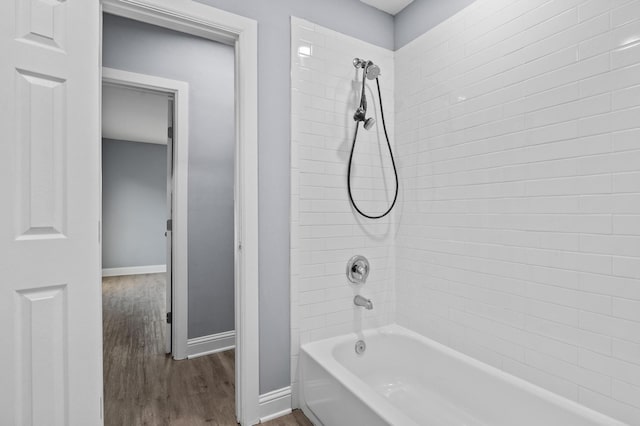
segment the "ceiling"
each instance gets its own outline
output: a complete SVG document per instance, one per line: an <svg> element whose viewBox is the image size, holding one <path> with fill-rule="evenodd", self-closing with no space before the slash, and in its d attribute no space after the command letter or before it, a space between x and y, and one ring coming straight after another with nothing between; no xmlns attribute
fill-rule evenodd
<svg viewBox="0 0 640 426"><path fill-rule="evenodd" d="M108 139L161 144L167 144L167 134L169 107L169 95L165 94L118 86L104 85L102 97L103 106L102 111L102 137Z"/></svg>
<svg viewBox="0 0 640 426"><path fill-rule="evenodd" d="M390 14L395 15L404 9L404 8L414 1L412 0L360 0L360 1Z"/></svg>

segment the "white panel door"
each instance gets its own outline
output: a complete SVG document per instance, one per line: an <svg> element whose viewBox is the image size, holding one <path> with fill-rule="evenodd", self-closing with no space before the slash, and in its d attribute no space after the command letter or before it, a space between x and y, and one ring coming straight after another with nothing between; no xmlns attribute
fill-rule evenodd
<svg viewBox="0 0 640 426"><path fill-rule="evenodd" d="M3 136L0 145L0 313L0 425L102 425L102 351L99 216L100 203L99 184L99 62L100 13L98 0L1 0L0 6L0 127Z"/></svg>

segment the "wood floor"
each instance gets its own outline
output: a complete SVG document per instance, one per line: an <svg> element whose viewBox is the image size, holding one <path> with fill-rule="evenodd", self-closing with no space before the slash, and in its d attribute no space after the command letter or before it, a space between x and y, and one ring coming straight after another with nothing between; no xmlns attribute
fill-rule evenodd
<svg viewBox="0 0 640 426"><path fill-rule="evenodd" d="M106 426L171 425L181 426L216 425L236 425L235 416L234 350L183 361L175 361L164 354L165 320L164 316L165 290L164 274L141 275L103 278L104 379L104 410ZM297 409L290 415L265 423L271 426L312 426L311 422Z"/></svg>

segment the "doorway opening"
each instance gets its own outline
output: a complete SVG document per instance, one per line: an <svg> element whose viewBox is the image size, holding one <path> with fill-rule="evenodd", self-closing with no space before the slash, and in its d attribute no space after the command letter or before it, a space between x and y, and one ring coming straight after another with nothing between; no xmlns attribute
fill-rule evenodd
<svg viewBox="0 0 640 426"><path fill-rule="evenodd" d="M107 78L102 88L102 275L106 280L102 290L111 293L106 288L129 282L137 283L140 288L136 293L146 295L141 301L147 304L156 299L152 306L157 308L143 314L144 308L140 309L139 316L165 323L164 327L154 327L158 331L166 353L176 356L178 345L173 344L172 322L173 278L172 269L173 258L172 229L174 184L173 175L173 149L174 93L150 89L138 83L146 80L148 85L153 83L154 77L139 75L134 76L110 69L105 71ZM102 310L105 315L117 311L114 307ZM152 280L146 285L139 284L147 278ZM125 300L140 299L131 294ZM112 296L129 290L122 289Z"/></svg>
<svg viewBox="0 0 640 426"><path fill-rule="evenodd" d="M102 0L100 7L101 13L123 17L215 41L232 46L235 52L235 81L233 88L235 96L234 195L233 199L235 224L234 235L234 256L233 263L235 284L234 288L236 344L235 355L235 404L236 420L242 424L257 424L260 418L259 396L258 279L258 209L257 148L257 21L194 2L182 2L174 3L154 0L146 2L127 0ZM179 235L174 211L174 248ZM177 116L175 132L188 129L186 125L181 127ZM177 168L175 179L186 179ZM174 304L179 302L174 286ZM177 262L174 252L174 277ZM174 313L174 337L177 326ZM104 40L100 39L100 46L104 48ZM177 97L177 105L184 98ZM181 162L175 157L174 162ZM181 145L177 145L178 152Z"/></svg>
<svg viewBox="0 0 640 426"><path fill-rule="evenodd" d="M140 413L151 411L151 418L164 422L189 420L192 424L210 417L221 423L235 422L235 333L236 209L234 203L236 156L234 82L234 49L228 46L216 47L224 50L225 58L215 57L207 66L203 45L218 45L209 41L122 17L104 15L103 62L106 66L128 69L103 68L103 129L111 121L147 132L160 120L157 139L165 140L166 188L166 227L155 227L154 234L166 236L166 281L159 274L106 280L104 293L105 321L104 344L105 424L144 424L150 417L139 418ZM107 120L109 90L127 92L125 104L115 107L123 118ZM165 330L159 325L157 303L163 286L166 282L166 310L168 322ZM140 159L125 153L132 168L139 174L152 154L142 154ZM136 320L126 324L116 319L126 314L152 318L151 325ZM110 327L108 321L124 326L119 331L127 337L125 343L111 336L117 327ZM167 359L158 348L158 339L167 336L165 350L178 361ZM132 98L156 98L157 108L149 102L132 107ZM184 396L196 392L206 399L193 408L194 402ZM154 386L147 389L147 381L135 379L141 375L154 375ZM134 199L144 198L142 185L128 184L134 187ZM103 139L103 155L107 159L107 147L120 144ZM103 192L107 196L106 166L103 161ZM105 214L103 244L107 245L108 219ZM129 353L123 361L113 349L119 343L119 352ZM152 135L137 136L145 143L129 145L147 145ZM143 115L158 109L154 119L146 120ZM216 306L226 293L228 303L221 308ZM142 405L129 409L131 400L142 401ZM225 85L214 90L202 84ZM133 240L151 240L151 237L133 236ZM184 374L195 376L186 381L178 378ZM219 75L222 62L226 67L224 76ZM226 308L225 318L214 317ZM176 75L180 80L167 79Z"/></svg>
<svg viewBox="0 0 640 426"><path fill-rule="evenodd" d="M186 82L103 67L103 140L102 144L103 158L101 167L103 182L103 236L102 240L103 276L115 276L160 273L164 282L162 316L165 322L164 331L165 352L177 359L187 359L188 277L188 204L188 167L189 137L188 124L189 86ZM162 264L153 259L163 259Z"/></svg>

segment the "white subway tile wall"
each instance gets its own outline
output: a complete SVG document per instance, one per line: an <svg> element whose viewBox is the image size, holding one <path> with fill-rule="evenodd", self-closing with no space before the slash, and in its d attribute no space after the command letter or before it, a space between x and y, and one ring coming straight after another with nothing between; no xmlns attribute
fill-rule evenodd
<svg viewBox="0 0 640 426"><path fill-rule="evenodd" d="M355 57L371 60L382 68L380 78L387 128L392 138L394 133L394 71L393 52L364 42L294 17L291 22L292 43L291 72L292 119L291 142L291 293L292 382L293 402L297 407L298 383L298 349L300 344L320 339L388 324L394 320L394 242L396 230L393 214L381 220L370 220L357 216L352 209L347 194L347 167L355 124L352 117L359 104L362 78L362 72L355 69L352 62ZM381 127L366 131L361 126L354 156L352 183L354 196L365 212L380 214L393 198L394 182L390 159ZM356 254L366 255L372 267L367 283L359 288L350 284L346 276L346 262ZM368 115L376 118L378 127L383 125L375 82L367 80ZM353 305L354 294L361 294L373 301L374 309L369 311Z"/></svg>
<svg viewBox="0 0 640 426"><path fill-rule="evenodd" d="M396 143L403 191L395 246L396 322L506 371L631 424L640 425L640 0L479 0L395 53Z"/></svg>

